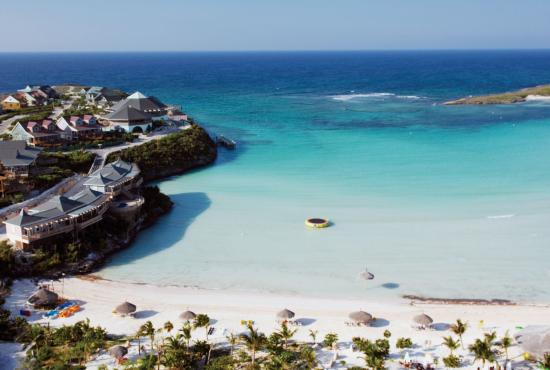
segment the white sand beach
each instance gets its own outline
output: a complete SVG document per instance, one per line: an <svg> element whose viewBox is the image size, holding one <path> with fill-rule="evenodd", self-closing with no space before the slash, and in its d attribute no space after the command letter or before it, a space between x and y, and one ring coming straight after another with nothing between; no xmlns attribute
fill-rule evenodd
<svg viewBox="0 0 550 370"><path fill-rule="evenodd" d="M72 317L52 320L50 324L56 326L73 323L88 318L93 325L100 325L113 334L133 335L142 324L149 320L158 328L169 319L177 329L182 324L177 315L188 309L198 313L207 313L211 318L216 332L209 338L223 346L226 334L233 333L237 334L245 330L240 320L253 320L256 326L268 334L277 328L276 313L286 307L296 313L295 320L301 322L295 340L310 341L309 330L318 330L318 342L330 331L339 335L339 361L345 361L346 365L332 368L344 368L352 364L364 364L359 354L350 350L351 337L381 338L386 329L391 330L392 358L389 363L390 368L400 368L398 362L405 352L394 349L397 337L411 337L415 346L409 352L410 356L421 361L427 353L437 359L448 354L448 350L441 345L442 337L451 334L447 327L458 318L467 321L470 327L464 338L465 345L481 336L483 332L496 330L500 338L507 330L513 336L523 327L534 325L550 325L550 305L516 305L510 306L474 305L422 304L403 301L385 302L365 300L339 300L267 294L236 293L167 286L163 287L122 283L104 280L69 278L63 282L55 282L54 287L57 292L80 303L83 309ZM5 305L16 316L26 300L36 289L36 284L29 280L14 281L12 292ZM345 325L349 313L360 309L370 313L377 319L371 327L353 327ZM424 312L434 319L433 329L420 331L412 327L412 317ZM112 313L114 307L126 300L137 305L136 317L119 317ZM107 354L98 357L90 364L91 368L103 364L113 367L114 363ZM510 357L517 358L516 366L521 363L522 350L515 345L510 351ZM322 363L328 362L332 356L331 351L319 349L319 357ZM471 357L464 350L458 350L459 354L465 357L465 368L474 367ZM29 320L33 322L47 323L37 311ZM204 339L204 330L195 330L194 339ZM135 356L138 348L132 348L129 356Z"/></svg>

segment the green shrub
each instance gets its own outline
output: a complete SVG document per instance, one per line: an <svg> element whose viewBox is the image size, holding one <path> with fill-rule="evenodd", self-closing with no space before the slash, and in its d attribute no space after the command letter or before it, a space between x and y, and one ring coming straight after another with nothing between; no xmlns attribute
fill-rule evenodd
<svg viewBox="0 0 550 370"><path fill-rule="evenodd" d="M369 340L358 337L353 337L352 341L354 345L358 350L364 354L364 358L367 368L381 369L384 368L385 362L389 355L390 351L390 345L388 339L378 339L374 341Z"/></svg>
<svg viewBox="0 0 550 370"><path fill-rule="evenodd" d="M83 173L87 173L93 162L95 157L93 153L81 150L76 150L68 153L54 152L45 152L40 154L40 161L54 161L56 168L59 168L69 170L72 172Z"/></svg>
<svg viewBox="0 0 550 370"><path fill-rule="evenodd" d="M0 279L6 277L11 276L13 269L15 265L15 255L13 251L12 246L5 239L0 242Z"/></svg>
<svg viewBox="0 0 550 370"><path fill-rule="evenodd" d="M327 333L324 338L323 343L325 347L331 348L337 343L338 339L338 335L335 333Z"/></svg>
<svg viewBox="0 0 550 370"><path fill-rule="evenodd" d="M235 369L236 362L234 358L232 356L226 355L225 356L221 356L214 359L205 367L205 370L231 370Z"/></svg>
<svg viewBox="0 0 550 370"><path fill-rule="evenodd" d="M413 345L412 341L410 338L406 338L400 337L402 338L398 338L396 342L396 348L399 349L411 348Z"/></svg>
<svg viewBox="0 0 550 370"><path fill-rule="evenodd" d="M442 359L445 366L445 367L450 368L458 368L462 365L461 364L459 357L455 355L449 355L449 356Z"/></svg>

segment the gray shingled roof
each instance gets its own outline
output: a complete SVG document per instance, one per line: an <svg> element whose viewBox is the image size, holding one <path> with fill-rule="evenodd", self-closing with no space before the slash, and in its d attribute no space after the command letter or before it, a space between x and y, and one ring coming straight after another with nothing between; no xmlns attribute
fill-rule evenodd
<svg viewBox="0 0 550 370"><path fill-rule="evenodd" d="M115 112L126 107L131 107L135 108L140 111L144 112L153 111L159 111L163 110L167 106L158 99L154 97L147 97L140 93L136 92L125 99L114 105L112 109Z"/></svg>
<svg viewBox="0 0 550 370"><path fill-rule="evenodd" d="M56 196L34 208L27 211L23 209L16 217L6 220L5 223L21 226L28 226L40 222L44 222L48 220L58 218L70 213L86 207L103 195L102 193L90 190L91 189L86 189L70 197L60 196Z"/></svg>
<svg viewBox="0 0 550 370"><path fill-rule="evenodd" d="M31 214L46 212L54 209L58 211L62 214L70 211L81 206L81 203L64 196L55 196L49 200L37 206L28 212Z"/></svg>
<svg viewBox="0 0 550 370"><path fill-rule="evenodd" d="M29 215L25 210L26 209L22 209L18 215L4 222L9 223L15 225L23 225L30 224L43 220L43 218L42 217Z"/></svg>
<svg viewBox="0 0 550 370"><path fill-rule="evenodd" d="M105 186L110 184L121 180L125 177L130 176L135 176L139 174L139 169L136 165L120 160L118 160L107 165L102 168L97 170L90 175L88 180L83 184L86 186Z"/></svg>
<svg viewBox="0 0 550 370"><path fill-rule="evenodd" d="M14 141L0 141L0 161L3 165L8 167L15 166L28 166L32 164L36 159L38 155L41 151L41 149L34 148L28 147L26 142L23 140L18 140Z"/></svg>
<svg viewBox="0 0 550 370"><path fill-rule="evenodd" d="M112 121L143 121L151 119L151 115L145 112L143 112L131 106L124 106L120 108L107 115L105 118Z"/></svg>

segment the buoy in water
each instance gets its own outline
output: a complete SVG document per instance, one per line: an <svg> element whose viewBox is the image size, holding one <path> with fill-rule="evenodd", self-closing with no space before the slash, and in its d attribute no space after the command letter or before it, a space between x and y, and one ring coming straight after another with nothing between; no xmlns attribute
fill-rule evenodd
<svg viewBox="0 0 550 370"><path fill-rule="evenodd" d="M329 221L328 219L318 218L310 218L305 221L305 225L312 228L325 228L329 226Z"/></svg>

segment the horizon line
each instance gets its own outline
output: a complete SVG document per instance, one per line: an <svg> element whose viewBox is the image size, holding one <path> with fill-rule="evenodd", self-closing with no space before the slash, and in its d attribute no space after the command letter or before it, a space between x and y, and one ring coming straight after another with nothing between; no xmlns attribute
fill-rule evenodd
<svg viewBox="0 0 550 370"><path fill-rule="evenodd" d="M245 49L241 50L33 50L12 50L4 51L0 50L0 54L68 54L105 53L121 54L128 53L283 53L316 53L323 52L327 53L336 52L410 52L417 51L421 52L454 51L550 51L550 47L542 47L540 48L412 48L372 49L267 49L249 50Z"/></svg>

